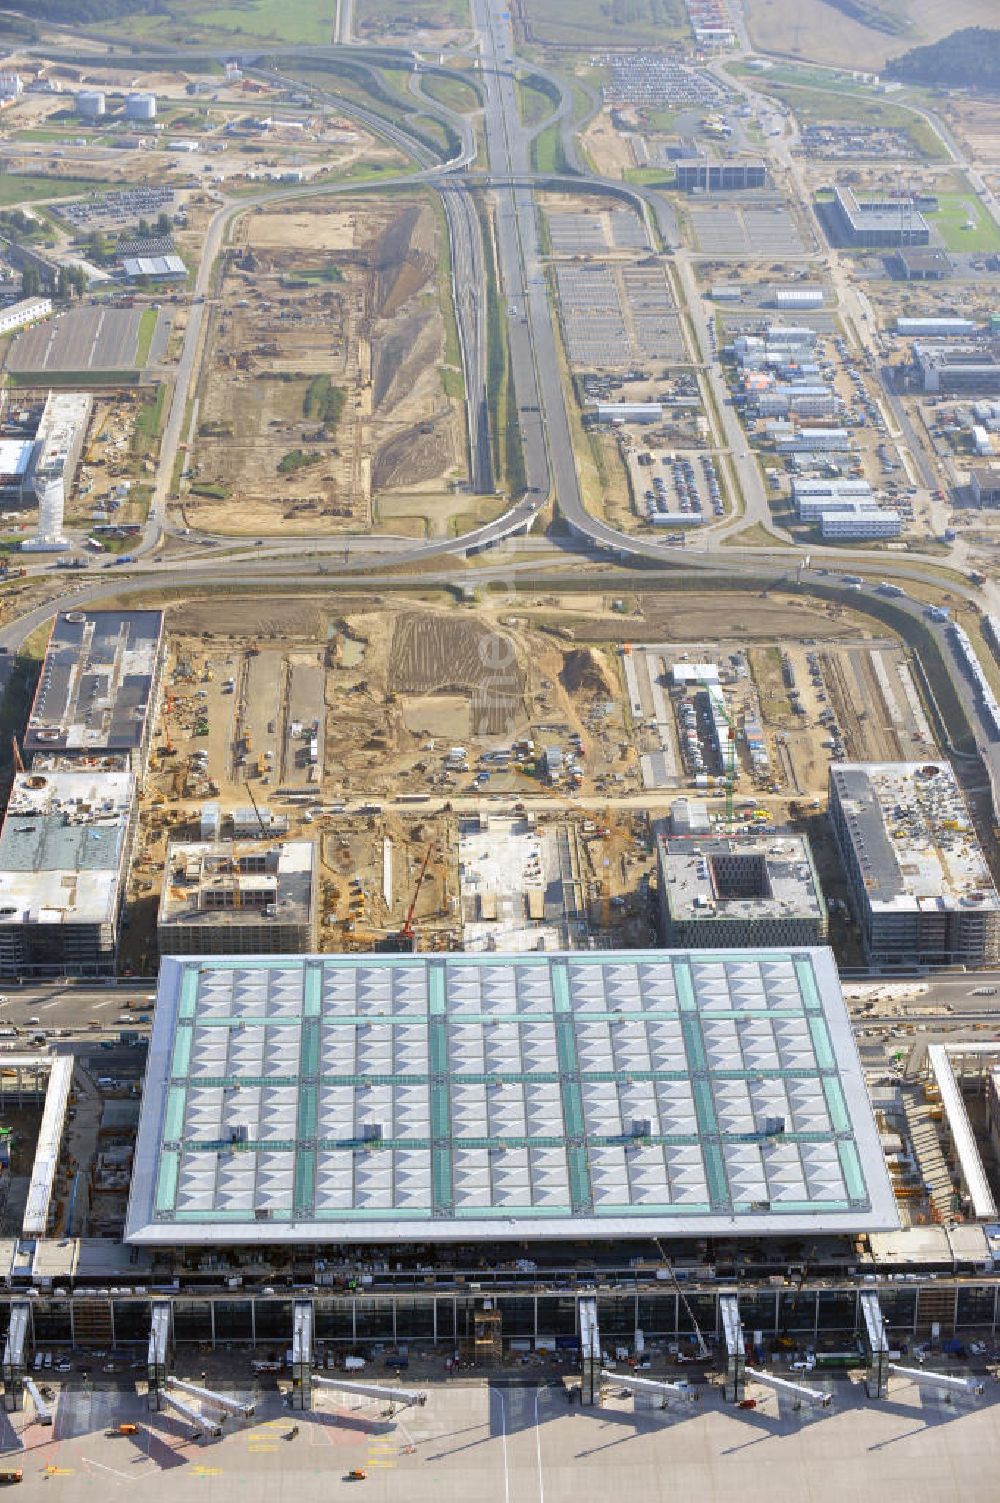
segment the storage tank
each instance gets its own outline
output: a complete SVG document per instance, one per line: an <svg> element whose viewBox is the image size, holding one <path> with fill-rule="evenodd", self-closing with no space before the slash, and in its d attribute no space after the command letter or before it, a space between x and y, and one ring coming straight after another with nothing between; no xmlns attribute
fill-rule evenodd
<svg viewBox="0 0 1000 1503"><path fill-rule="evenodd" d="M77 114L84 118L91 119L103 118L106 111L106 101L104 92L99 90L83 90L77 93L75 102Z"/></svg>
<svg viewBox="0 0 1000 1503"><path fill-rule="evenodd" d="M146 92L133 92L127 96L125 104L125 119L132 121L151 121L156 118L157 110L157 99L155 94Z"/></svg>

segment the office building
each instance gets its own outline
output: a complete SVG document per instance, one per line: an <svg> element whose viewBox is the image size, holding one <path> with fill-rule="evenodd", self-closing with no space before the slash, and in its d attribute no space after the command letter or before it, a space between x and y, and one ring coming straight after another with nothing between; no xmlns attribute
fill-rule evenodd
<svg viewBox="0 0 1000 1503"><path fill-rule="evenodd" d="M830 816L843 860L869 965L890 967L995 965L1000 959L1000 898L974 829L968 807L949 763L929 762L914 763L835 764L830 771Z"/></svg>
<svg viewBox="0 0 1000 1503"><path fill-rule="evenodd" d="M0 335L8 334L33 325L50 316L53 310L51 299L39 296L27 298L14 303L8 307L0 310Z"/></svg>
<svg viewBox="0 0 1000 1503"><path fill-rule="evenodd" d="M741 948L824 944L827 936L827 913L808 841L803 835L782 833L762 835L662 837L658 843L658 875L662 941L668 947L699 948Z"/></svg>
<svg viewBox="0 0 1000 1503"><path fill-rule="evenodd" d="M930 240L930 227L912 199L906 198L867 201L859 200L851 189L837 186L834 190L832 201L826 206L837 238L856 248L892 248L904 246L927 246Z"/></svg>
<svg viewBox="0 0 1000 1503"><path fill-rule="evenodd" d="M1000 364L994 344L968 345L930 345L913 343L913 376L925 393L953 395L965 393L978 393L987 394L1000 392Z"/></svg>
<svg viewBox="0 0 1000 1503"><path fill-rule="evenodd" d="M30 440L10 439L0 439L0 504L6 509L19 508L31 505L34 500L34 491L29 475L34 448L34 442Z"/></svg>
<svg viewBox="0 0 1000 1503"><path fill-rule="evenodd" d="M135 777L129 772L60 769L17 774L0 836L0 977L6 980L52 976L100 977L114 975L121 912L133 839L136 802Z"/></svg>
<svg viewBox="0 0 1000 1503"><path fill-rule="evenodd" d="M902 515L893 509L882 509L860 500L839 502L834 507L823 510L819 517L821 536L825 539L858 540L890 539L898 537L902 530Z"/></svg>
<svg viewBox="0 0 1000 1503"><path fill-rule="evenodd" d="M258 841L242 845L232 842L169 843L158 918L158 946L161 955L303 953L316 947L316 848L311 841L292 841L271 846Z"/></svg>
<svg viewBox="0 0 1000 1503"><path fill-rule="evenodd" d="M53 625L23 743L26 760L40 754L79 759L117 755L127 761L134 772L142 773L156 711L160 676L163 617L160 611L78 611L60 612Z"/></svg>
<svg viewBox="0 0 1000 1503"><path fill-rule="evenodd" d="M25 549L61 549L69 546L63 531L65 503L73 487L93 406L93 399L86 393L53 393L48 396L36 434L31 470L31 480L39 511L38 523L35 534L20 545Z"/></svg>

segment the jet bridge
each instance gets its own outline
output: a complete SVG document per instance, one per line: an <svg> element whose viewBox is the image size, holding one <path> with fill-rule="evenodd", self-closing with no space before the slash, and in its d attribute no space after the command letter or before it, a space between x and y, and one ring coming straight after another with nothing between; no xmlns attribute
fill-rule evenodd
<svg viewBox="0 0 1000 1503"><path fill-rule="evenodd" d="M201 1412L171 1391L164 1389L159 1394L160 1405L175 1411L191 1424L196 1432L217 1436L222 1435L222 1425L217 1421L207 1419Z"/></svg>
<svg viewBox="0 0 1000 1503"><path fill-rule="evenodd" d="M860 1294L860 1304L862 1319L862 1338L867 1361L865 1384L867 1396L873 1399L884 1399L887 1395L889 1372L889 1343L876 1289L863 1289Z"/></svg>
<svg viewBox="0 0 1000 1503"><path fill-rule="evenodd" d="M956 1394L978 1397L984 1393L985 1385L982 1381L972 1378L963 1378L947 1374L938 1373L922 1368L912 1368L893 1363L887 1363L887 1370L890 1375L906 1378L923 1387L935 1388L944 1391L946 1403Z"/></svg>
<svg viewBox="0 0 1000 1503"><path fill-rule="evenodd" d="M636 1396L650 1396L661 1400L660 1407L666 1408L669 1400L673 1398L680 1399L690 1402L695 1399L695 1391L690 1385L683 1383L642 1378L631 1375L623 1375L607 1370L602 1370L600 1376L604 1381L626 1389Z"/></svg>
<svg viewBox="0 0 1000 1503"><path fill-rule="evenodd" d="M600 1393L601 1346L597 1315L596 1297L588 1296L579 1300L581 1371L581 1403L585 1406L593 1406L599 1403Z"/></svg>
<svg viewBox="0 0 1000 1503"><path fill-rule="evenodd" d="M165 1379L165 1391L172 1392L178 1390L215 1407L221 1411L232 1414L240 1418L247 1419L255 1414L255 1403L240 1401L230 1396L170 1375Z"/></svg>
<svg viewBox="0 0 1000 1503"><path fill-rule="evenodd" d="M154 1302L151 1311L151 1324L147 1360L147 1408L154 1411L160 1409L160 1397L166 1381L170 1357L170 1304L164 1300Z"/></svg>
<svg viewBox="0 0 1000 1503"><path fill-rule="evenodd" d="M312 1386L327 1388L357 1396L371 1398L405 1406L424 1406L428 1395L424 1392L406 1389L401 1387L354 1381L312 1374Z"/></svg>
<svg viewBox="0 0 1000 1503"><path fill-rule="evenodd" d="M291 1408L309 1411L312 1407L313 1310L311 1300L295 1300L293 1310Z"/></svg>
<svg viewBox="0 0 1000 1503"><path fill-rule="evenodd" d="M832 1402L832 1395L827 1391L816 1389L802 1383L779 1377L765 1371L746 1366L744 1370L746 1379L779 1393L792 1397L794 1407L799 1408L805 1403L813 1407L828 1408Z"/></svg>
<svg viewBox="0 0 1000 1503"><path fill-rule="evenodd" d="M30 1303L16 1300L11 1302L9 1326L2 1359L2 1376L4 1388L3 1405L7 1413L23 1408L23 1392L26 1373L26 1357L31 1321Z"/></svg>
<svg viewBox="0 0 1000 1503"><path fill-rule="evenodd" d="M737 1293L720 1293L719 1298L719 1308L726 1350L726 1366L724 1378L724 1397L730 1402L739 1403L745 1396L746 1351L744 1334L739 1309Z"/></svg>
<svg viewBox="0 0 1000 1503"><path fill-rule="evenodd" d="M33 1403L37 1422L43 1425L53 1425L53 1411L51 1406L44 1398L31 1377L26 1375L24 1381L24 1387Z"/></svg>

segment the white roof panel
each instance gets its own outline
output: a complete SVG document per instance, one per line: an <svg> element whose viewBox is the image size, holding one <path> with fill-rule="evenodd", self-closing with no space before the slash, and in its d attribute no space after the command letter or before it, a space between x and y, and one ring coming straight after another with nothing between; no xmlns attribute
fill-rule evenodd
<svg viewBox="0 0 1000 1503"><path fill-rule="evenodd" d="M126 1235L129 1243L168 1244L397 1242L559 1237L854 1232L897 1225L895 1205L830 951L772 951L167 959L162 964Z"/></svg>

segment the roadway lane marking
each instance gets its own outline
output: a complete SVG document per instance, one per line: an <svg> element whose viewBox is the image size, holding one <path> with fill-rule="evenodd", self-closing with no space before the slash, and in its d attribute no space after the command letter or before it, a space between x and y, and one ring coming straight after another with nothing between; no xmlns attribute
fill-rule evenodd
<svg viewBox="0 0 1000 1503"><path fill-rule="evenodd" d="M539 1401L540 1391L536 1387L534 1404L535 1414L535 1436L538 1477L539 1503L544 1503L544 1493L539 1423Z"/></svg>
<svg viewBox="0 0 1000 1503"><path fill-rule="evenodd" d="M127 1474L122 1473L111 1467L90 1458L82 1457L85 1464L98 1468L103 1471L110 1473L130 1482L134 1479Z"/></svg>

